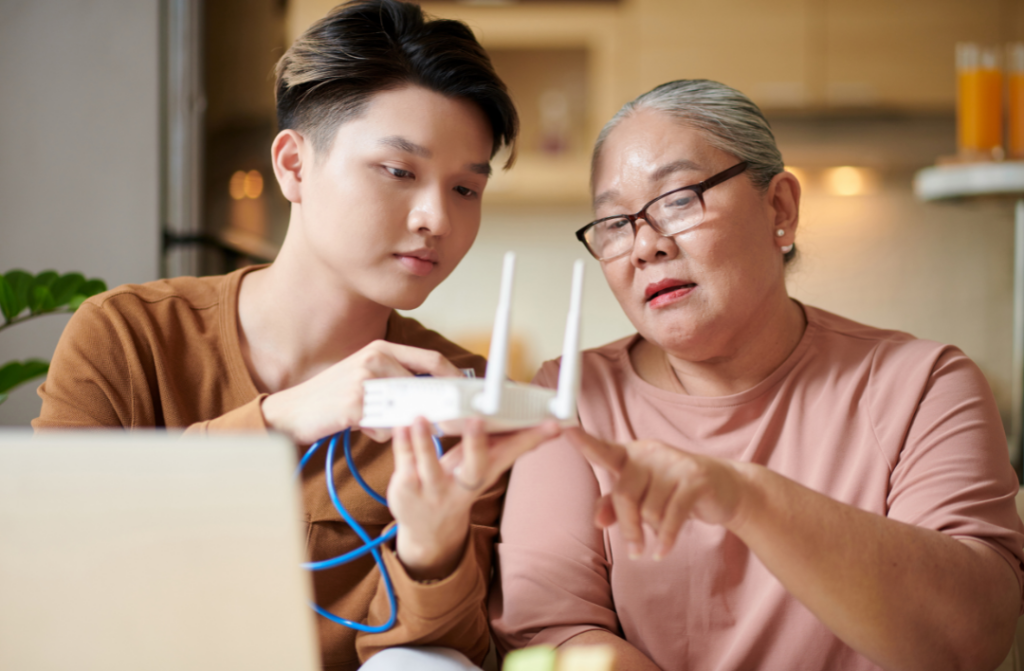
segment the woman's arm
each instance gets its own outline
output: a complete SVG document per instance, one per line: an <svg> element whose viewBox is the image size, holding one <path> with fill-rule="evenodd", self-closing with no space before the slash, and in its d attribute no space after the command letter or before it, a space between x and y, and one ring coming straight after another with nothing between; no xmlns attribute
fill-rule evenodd
<svg viewBox="0 0 1024 671"><path fill-rule="evenodd" d="M887 669L993 668L1003 659L1011 642L1021 595L1012 569L996 551L980 542L956 539L934 530L920 528L845 505L758 465L734 463L688 453L652 440L624 446L605 443L574 429L568 438L593 461L619 477L613 493L602 500L596 519L603 527L616 523L636 554L644 552L642 522L650 525L658 535L657 557L671 547L682 524L690 519L723 526L741 538L785 587L847 644Z"/></svg>
<svg viewBox="0 0 1024 671"><path fill-rule="evenodd" d="M660 671L658 666L638 649L622 638L610 632L602 630L589 630L573 637L558 647L601 645L608 646L614 650L616 671Z"/></svg>
<svg viewBox="0 0 1024 671"><path fill-rule="evenodd" d="M1020 603L1020 590L1010 566L992 548L977 541L960 540L937 531L920 528L849 506L803 487L763 467L743 465L739 468L744 495L734 519L725 526L738 535L785 587L842 640L883 667L892 669L993 668L1003 661L1012 639Z"/></svg>

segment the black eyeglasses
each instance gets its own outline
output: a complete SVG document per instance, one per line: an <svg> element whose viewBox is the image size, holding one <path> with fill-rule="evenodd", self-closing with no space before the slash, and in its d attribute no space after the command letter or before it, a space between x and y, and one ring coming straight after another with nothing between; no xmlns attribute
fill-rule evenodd
<svg viewBox="0 0 1024 671"><path fill-rule="evenodd" d="M576 232L576 236L596 259L603 261L617 258L631 251L635 240L637 219L643 219L662 236L670 237L696 226L704 220L705 208L703 193L715 186L745 171L748 165L745 160L697 184L682 187L665 193L650 201L636 214L620 214L602 218L588 224Z"/></svg>

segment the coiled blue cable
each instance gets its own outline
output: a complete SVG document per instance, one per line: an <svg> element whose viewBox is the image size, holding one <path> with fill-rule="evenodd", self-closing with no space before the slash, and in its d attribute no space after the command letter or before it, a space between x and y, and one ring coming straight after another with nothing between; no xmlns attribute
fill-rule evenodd
<svg viewBox="0 0 1024 671"><path fill-rule="evenodd" d="M397 536L397 526L373 540L343 506L337 493L333 475L336 445L339 435L343 436L343 451L348 469L362 489L375 500L386 506L387 500L371 488L359 474L351 454L350 441L350 428L341 433L316 441L301 458L296 471L297 478L313 455L325 442L329 441L325 464L325 477L328 493L333 505L344 520L364 543L361 547L339 556L326 560L302 563L303 568L315 571L333 568L352 561L367 554L371 554L382 575L389 603L390 617L385 624L374 627L337 616L311 602L311 607L320 615L331 621L356 630L369 633L379 633L391 629L397 618L397 604L393 586L378 547ZM437 456L441 457L444 452L437 436L432 436Z"/></svg>

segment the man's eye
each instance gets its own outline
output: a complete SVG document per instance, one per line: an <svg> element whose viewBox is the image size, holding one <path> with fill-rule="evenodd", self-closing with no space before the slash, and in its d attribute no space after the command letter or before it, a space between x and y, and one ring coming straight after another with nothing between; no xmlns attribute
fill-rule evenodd
<svg viewBox="0 0 1024 671"><path fill-rule="evenodd" d="M629 226L629 220L626 218L618 218L620 219L615 219L604 222L604 227L606 230L613 231L620 229L624 227Z"/></svg>
<svg viewBox="0 0 1024 671"><path fill-rule="evenodd" d="M386 166L386 170L394 176L398 178L404 178L413 177L412 173L404 169Z"/></svg>
<svg viewBox="0 0 1024 671"><path fill-rule="evenodd" d="M462 186L458 186L454 188L459 194L465 197L470 197L476 195L476 192L472 189Z"/></svg>

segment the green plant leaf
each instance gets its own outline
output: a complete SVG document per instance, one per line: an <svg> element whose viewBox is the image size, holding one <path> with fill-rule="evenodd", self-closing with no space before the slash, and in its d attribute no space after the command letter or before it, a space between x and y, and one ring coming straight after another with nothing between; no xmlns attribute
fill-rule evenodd
<svg viewBox="0 0 1024 671"><path fill-rule="evenodd" d="M30 359L22 362L12 361L0 368L0 393L5 395L12 389L35 378L45 375L48 371L49 363L38 359Z"/></svg>
<svg viewBox="0 0 1024 671"><path fill-rule="evenodd" d="M30 297L29 306L30 310L33 315L52 311L56 309L56 304L49 286L34 286Z"/></svg>
<svg viewBox="0 0 1024 671"><path fill-rule="evenodd" d="M1 274L0 277L0 312L3 315L5 323L9 323L15 316L14 310L16 302L16 298L12 289Z"/></svg>
<svg viewBox="0 0 1024 671"><path fill-rule="evenodd" d="M102 279L94 278L89 280L79 288L79 292L88 296L99 294L107 290L107 285Z"/></svg>
<svg viewBox="0 0 1024 671"><path fill-rule="evenodd" d="M55 270L47 270L36 275L34 279L34 286L44 286L49 287L58 279L59 275Z"/></svg>
<svg viewBox="0 0 1024 671"><path fill-rule="evenodd" d="M10 315L4 314L8 321L12 320L24 310L29 304L29 299L34 281L33 276L25 271L16 269L8 272L4 275L4 279L10 290L9 294L7 298L10 303Z"/></svg>
<svg viewBox="0 0 1024 671"><path fill-rule="evenodd" d="M0 404L1 404L7 399L8 395L9 394L4 393L0 393Z"/></svg>
<svg viewBox="0 0 1024 671"><path fill-rule="evenodd" d="M61 276L54 282L51 288L56 306L58 307L68 304L75 295L79 293L79 288L86 282L84 277L81 273L73 272Z"/></svg>
<svg viewBox="0 0 1024 671"><path fill-rule="evenodd" d="M82 284L76 293L71 299L68 304L71 311L77 310L84 301L90 297L107 290L106 284L102 280L94 278Z"/></svg>

